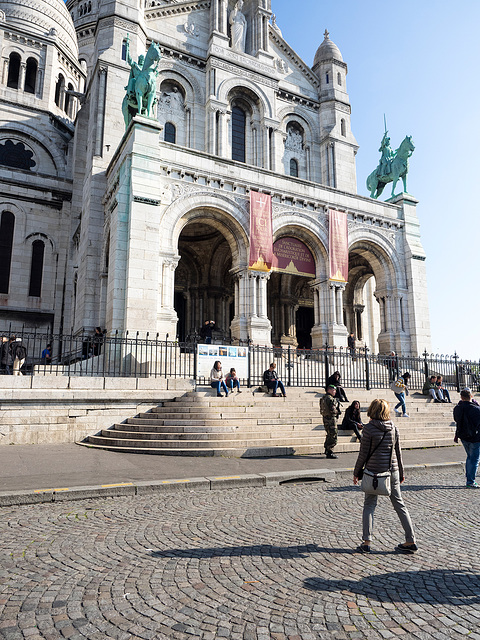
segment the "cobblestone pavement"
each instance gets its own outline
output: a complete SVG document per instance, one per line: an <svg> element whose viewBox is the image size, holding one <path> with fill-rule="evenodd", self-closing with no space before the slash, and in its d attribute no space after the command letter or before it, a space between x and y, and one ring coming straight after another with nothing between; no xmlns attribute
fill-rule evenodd
<svg viewBox="0 0 480 640"><path fill-rule="evenodd" d="M334 483L208 491L180 491L171 494L103 499L4 508L0 512L0 637L10 640L67 639L186 639L279 640L419 638L480 640L480 543L479 532L480 492L465 489L461 470L432 471L412 474L404 486L404 495L416 527L420 551L414 555L395 554L394 546L402 540L397 519L387 499L380 499L376 517L377 537L372 555L361 555L352 551L360 541L362 493L345 478L337 478Z"/></svg>

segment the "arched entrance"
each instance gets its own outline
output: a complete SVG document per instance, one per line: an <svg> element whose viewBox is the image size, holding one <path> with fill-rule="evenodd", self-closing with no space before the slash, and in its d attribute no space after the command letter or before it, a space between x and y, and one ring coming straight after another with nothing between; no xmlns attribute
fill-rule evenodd
<svg viewBox="0 0 480 640"><path fill-rule="evenodd" d="M216 327L213 338L223 341L230 339L230 326L234 316L234 282L231 274L232 262L232 251L225 236L214 221L209 220L195 219L187 224L180 233L178 245L180 260L175 272L174 305L178 318L177 331L178 339L182 341L199 333L206 320L215 320Z"/></svg>
<svg viewBox="0 0 480 640"><path fill-rule="evenodd" d="M383 248L364 241L355 243L349 249L349 274L344 296L344 321L349 333L354 333L358 346L365 346L375 353L387 353L392 349L399 352L408 350L406 303L407 296L406 286L400 269L396 267Z"/></svg>
<svg viewBox="0 0 480 640"><path fill-rule="evenodd" d="M276 345L290 345L300 348L312 348L312 342L311 332L315 324L314 297L311 284L315 277L316 270L314 257L310 250L302 241L290 236L285 236L278 239L274 244L274 262L268 288L268 301L270 316L272 323L272 342Z"/></svg>

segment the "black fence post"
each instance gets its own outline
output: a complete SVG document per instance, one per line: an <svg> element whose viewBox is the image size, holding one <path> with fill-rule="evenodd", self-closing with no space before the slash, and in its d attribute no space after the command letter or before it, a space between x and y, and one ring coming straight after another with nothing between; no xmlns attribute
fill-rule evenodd
<svg viewBox="0 0 480 640"><path fill-rule="evenodd" d="M327 341L325 344L325 357L324 361L325 369L325 384L326 384L329 377L329 363L328 352L329 346Z"/></svg>
<svg viewBox="0 0 480 640"><path fill-rule="evenodd" d="M454 355L455 365L456 385L457 392L460 392L460 379L459 372L458 359L458 355L456 351L455 351Z"/></svg>
<svg viewBox="0 0 480 640"><path fill-rule="evenodd" d="M370 390L370 365L368 356L368 352L369 350L367 346L365 346L365 366L366 386L366 390Z"/></svg>
<svg viewBox="0 0 480 640"><path fill-rule="evenodd" d="M194 369L193 376L195 384L195 388L196 390L198 375L198 364L197 351L198 353L197 344L195 343L193 344L194 362Z"/></svg>
<svg viewBox="0 0 480 640"><path fill-rule="evenodd" d="M426 380L429 376L429 371L428 362L427 358L429 354L425 350L423 354L424 358L424 370L425 378Z"/></svg>
<svg viewBox="0 0 480 640"><path fill-rule="evenodd" d="M248 367L247 374L247 388L251 388L251 351L253 347L249 344L247 346L247 369Z"/></svg>
<svg viewBox="0 0 480 640"><path fill-rule="evenodd" d="M287 361L288 377L287 386L291 387L291 369L292 365L291 360L291 346L289 345L288 344Z"/></svg>

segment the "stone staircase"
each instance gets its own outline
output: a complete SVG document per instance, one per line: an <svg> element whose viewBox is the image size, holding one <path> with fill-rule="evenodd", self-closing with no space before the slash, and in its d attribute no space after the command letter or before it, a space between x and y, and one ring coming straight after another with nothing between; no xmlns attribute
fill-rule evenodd
<svg viewBox="0 0 480 640"><path fill-rule="evenodd" d="M164 401L148 412L138 415L88 438L79 444L113 451L167 455L246 457L266 457L323 453L325 434L319 410L319 400L324 391L319 389L289 388L286 399L244 389L242 394L229 394L228 398L216 398L214 390L206 388ZM410 418L399 417L394 419L399 428L402 448L416 448L452 446L455 429L452 412L454 404L435 404L419 394L411 394L407 399L407 408ZM363 423L367 422L366 409L373 398L384 397L393 407L396 399L390 390L372 390L346 389L350 401L360 400ZM358 442L352 431L339 430L337 452L358 451ZM456 393L451 393L453 403L458 401ZM349 405L344 403L343 410Z"/></svg>

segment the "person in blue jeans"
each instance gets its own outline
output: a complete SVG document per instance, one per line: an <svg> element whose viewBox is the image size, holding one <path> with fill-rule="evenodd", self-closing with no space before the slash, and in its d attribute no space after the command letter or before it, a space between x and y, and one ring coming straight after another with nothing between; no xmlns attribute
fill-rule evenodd
<svg viewBox="0 0 480 640"><path fill-rule="evenodd" d="M212 388L216 388L217 392L217 397L223 397L220 391L222 388L225 392L225 397L229 396L228 395L228 389L223 378L223 373L221 363L220 361L215 361L214 365L211 371L210 378Z"/></svg>
<svg viewBox="0 0 480 640"><path fill-rule="evenodd" d="M276 367L275 363L271 363L268 370L265 371L263 376L264 383L270 391L272 388L274 397L278 397L277 390L279 387L283 397L287 397L286 396L285 388L283 384L279 379L276 371Z"/></svg>
<svg viewBox="0 0 480 640"><path fill-rule="evenodd" d="M455 406L453 413L455 422L457 426L454 441L457 442L459 438L463 445L467 455L465 467L466 479L466 488L480 489L480 485L476 481L476 474L478 469L480 458L480 407L472 402L472 395L470 390L464 389L460 393L461 398L460 402Z"/></svg>
<svg viewBox="0 0 480 640"><path fill-rule="evenodd" d="M225 381L228 389L229 388L233 393L234 388L237 388L237 393L241 393L239 380L237 376L235 368L231 368L229 373L226 374Z"/></svg>
<svg viewBox="0 0 480 640"><path fill-rule="evenodd" d="M409 416L406 412L406 408L405 397L409 394L408 389L408 383L411 377L409 373L406 372L390 385L390 389L395 393L395 395L399 401L394 408L396 414L408 418ZM401 410L398 408L401 407Z"/></svg>

